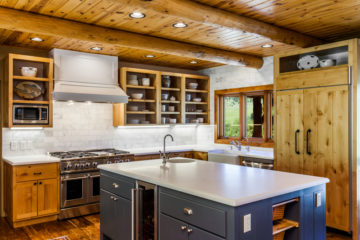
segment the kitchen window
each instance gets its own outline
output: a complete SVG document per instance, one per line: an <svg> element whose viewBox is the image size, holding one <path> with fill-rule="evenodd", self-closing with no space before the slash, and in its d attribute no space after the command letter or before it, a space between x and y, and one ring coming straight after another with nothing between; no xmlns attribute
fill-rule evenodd
<svg viewBox="0 0 360 240"><path fill-rule="evenodd" d="M215 98L216 104L215 115L217 127L216 130L216 138L215 142L220 143L229 143L233 140L239 140L246 144L261 146L267 145L272 146L274 120L274 106L272 89L273 85L266 85L264 86L232 89L220 90L215 91Z"/></svg>

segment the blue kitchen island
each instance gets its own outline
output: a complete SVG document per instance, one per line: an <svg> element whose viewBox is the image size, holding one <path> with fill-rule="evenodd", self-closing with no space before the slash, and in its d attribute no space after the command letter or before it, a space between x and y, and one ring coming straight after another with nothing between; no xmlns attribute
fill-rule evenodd
<svg viewBox="0 0 360 240"><path fill-rule="evenodd" d="M252 239L265 240L269 239L326 240L326 183L330 180L323 178L233 165L194 160L178 159L164 166L161 160L153 160L105 165L99 166L101 173L100 183L101 189L101 208L100 212L101 240L208 240L248 240Z"/></svg>

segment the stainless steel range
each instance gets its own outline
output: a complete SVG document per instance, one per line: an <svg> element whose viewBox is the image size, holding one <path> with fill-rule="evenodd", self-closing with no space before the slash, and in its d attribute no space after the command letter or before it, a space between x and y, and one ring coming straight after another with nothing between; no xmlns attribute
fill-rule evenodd
<svg viewBox="0 0 360 240"><path fill-rule="evenodd" d="M129 162L134 160L134 155L128 152L114 149L99 149L95 150L62 152L51 152L50 155L61 159L60 164L60 176L61 180L60 191L60 210L59 219L64 219L99 212L100 208L99 200L100 196L100 170L96 167L100 164L109 164L114 163Z"/></svg>

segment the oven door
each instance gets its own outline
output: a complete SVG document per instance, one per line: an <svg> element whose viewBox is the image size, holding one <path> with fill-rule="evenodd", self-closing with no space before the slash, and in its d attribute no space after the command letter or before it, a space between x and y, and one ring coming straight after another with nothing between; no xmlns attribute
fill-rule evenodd
<svg viewBox="0 0 360 240"><path fill-rule="evenodd" d="M92 203L99 202L100 200L100 173L98 172L93 172L89 174L88 195L88 203Z"/></svg>
<svg viewBox="0 0 360 240"><path fill-rule="evenodd" d="M61 208L65 208L79 205L86 204L87 200L87 195L88 179L89 177L87 173L78 173L74 174L66 174L61 176Z"/></svg>

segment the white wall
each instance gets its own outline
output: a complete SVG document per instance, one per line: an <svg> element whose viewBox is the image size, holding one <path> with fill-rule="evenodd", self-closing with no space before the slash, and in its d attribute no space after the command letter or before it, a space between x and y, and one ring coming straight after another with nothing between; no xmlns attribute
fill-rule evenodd
<svg viewBox="0 0 360 240"><path fill-rule="evenodd" d="M255 86L273 84L273 57L264 58L264 63L261 69L256 69L243 67L231 66L222 66L214 68L207 69L202 71L203 74L210 76L211 84L211 92L210 96L211 102L211 124L214 124L214 91L224 89L237 88Z"/></svg>

